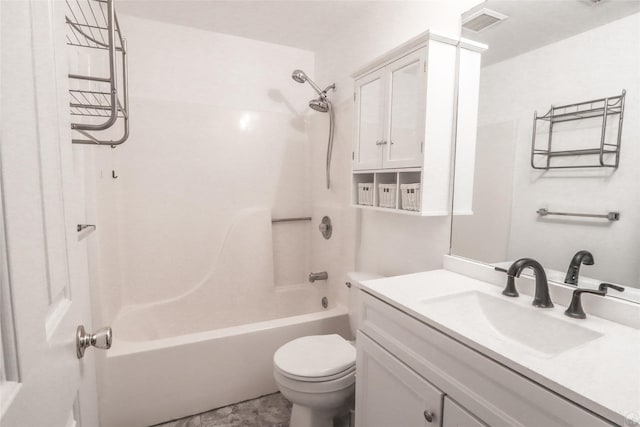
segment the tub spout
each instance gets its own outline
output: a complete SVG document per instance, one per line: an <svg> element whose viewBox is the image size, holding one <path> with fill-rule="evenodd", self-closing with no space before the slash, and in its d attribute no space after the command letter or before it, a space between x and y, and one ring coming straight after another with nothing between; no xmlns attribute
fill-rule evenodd
<svg viewBox="0 0 640 427"><path fill-rule="evenodd" d="M309 282L313 283L317 280L327 280L328 278L328 274L325 270L325 272L311 273L309 275Z"/></svg>

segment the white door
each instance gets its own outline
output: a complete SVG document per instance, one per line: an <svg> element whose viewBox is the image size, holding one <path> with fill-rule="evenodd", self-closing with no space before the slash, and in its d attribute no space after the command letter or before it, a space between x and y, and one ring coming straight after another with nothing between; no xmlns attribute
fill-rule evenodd
<svg viewBox="0 0 640 427"><path fill-rule="evenodd" d="M82 360L77 359L75 336L77 326L82 323L90 329L88 277L85 246L76 239L76 227L83 215L83 204L81 191L72 191L75 184L69 124L68 101L66 94L66 60L62 27L64 20L59 0L23 0L19 1L0 1L0 162L3 238L1 289L2 339L0 366L0 426L5 427L58 427L75 426L94 427L98 426L94 362L91 349Z"/></svg>
<svg viewBox="0 0 640 427"><path fill-rule="evenodd" d="M416 427L441 426L443 393L397 359L365 335L359 331L356 339L357 349L356 404L356 426L361 427Z"/></svg>
<svg viewBox="0 0 640 427"><path fill-rule="evenodd" d="M385 140L383 147L383 168L389 168L418 167L422 166L422 153L425 128L426 84L426 49L423 48L397 60L387 66L389 110Z"/></svg>
<svg viewBox="0 0 640 427"><path fill-rule="evenodd" d="M382 165L382 145L384 141L385 118L386 114L385 107L386 103L385 96L386 91L384 78L385 72L384 68L358 79L355 83L355 95L356 121L353 168L355 170L380 169Z"/></svg>

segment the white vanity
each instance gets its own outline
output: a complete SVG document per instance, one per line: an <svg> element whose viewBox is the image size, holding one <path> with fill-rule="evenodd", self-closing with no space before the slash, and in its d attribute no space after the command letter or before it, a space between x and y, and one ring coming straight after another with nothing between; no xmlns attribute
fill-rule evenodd
<svg viewBox="0 0 640 427"><path fill-rule="evenodd" d="M556 307L548 309L532 307L529 278L517 279L521 297L511 298L502 295L501 275L493 272L489 267L476 265L481 280L447 270L439 270L364 282L361 289L363 301L361 327L357 339L356 425L361 427L464 426L532 426L536 427L573 426L631 426L640 415L640 332L638 325L617 323L587 312L587 319L578 320L563 316L569 292L551 284L551 294ZM630 319L640 315L640 307L620 302ZM603 310L601 306L592 306L593 311ZM457 263L445 261L445 266Z"/></svg>

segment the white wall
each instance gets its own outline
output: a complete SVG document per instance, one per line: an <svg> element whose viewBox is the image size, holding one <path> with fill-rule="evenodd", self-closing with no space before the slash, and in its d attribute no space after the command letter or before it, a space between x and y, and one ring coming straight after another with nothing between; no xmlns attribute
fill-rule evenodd
<svg viewBox="0 0 640 427"><path fill-rule="evenodd" d="M638 284L639 267L637 261L640 250L640 167L640 146L636 143L640 136L640 79L640 14L636 14L553 44L482 69L481 83L476 195L473 218L454 220L454 253L486 261L502 261L527 256L535 257L547 267L564 271L576 250L587 249L594 254L596 265L583 267L582 274L595 278L627 284ZM546 113L551 104L559 105L620 94L623 88L627 90L620 165L616 171L610 169L535 171L529 166L533 112ZM555 211L604 213L610 211L622 212L619 222L540 219L535 211L542 206ZM578 143L596 147L599 143L599 120L591 120L586 128L584 124L572 132ZM500 225L496 212L503 220L507 212L512 220L509 231ZM475 208L493 204L495 211ZM566 132L557 134L558 141L567 136ZM617 121L612 120L609 125L615 128ZM571 127L565 124L559 131ZM496 188L504 189L498 194ZM507 192L512 184L512 193Z"/></svg>
<svg viewBox="0 0 640 427"><path fill-rule="evenodd" d="M122 15L119 20L128 42L129 57L131 136L125 144L115 150L104 148L96 153L97 232L93 272L98 284L101 313L98 318L111 319L122 306L173 298L189 290L205 279L214 268L224 245L226 253L236 250L227 235L233 222L246 217L247 212L266 217L259 221L248 220L246 224L266 224L246 233L258 246L270 241L273 263L236 256L237 268L263 276L266 284L285 285L305 282L309 267L309 225L283 224L270 229L268 217L308 216L311 209L309 170L309 143L306 131L307 101L312 92L290 79L292 69L300 68L313 73L315 56L308 51ZM231 276L207 284L228 289L238 285ZM111 170L119 177L111 179Z"/></svg>
<svg viewBox="0 0 640 427"><path fill-rule="evenodd" d="M380 212L363 212L350 207L351 162L353 114L353 81L350 76L355 70L380 55L428 29L455 36L459 33L460 14L474 5L477 1L443 1L409 2L373 2L367 14L348 26L330 28L324 48L316 52L316 74L320 86L335 82L338 90L330 95L336 108L336 134L334 146L331 190L324 189L324 159L326 144L327 118L318 114L312 115L312 160L311 164L314 212L329 214L334 219L335 233L331 240L324 242L317 232L313 234L313 264L330 272L331 297L344 302L347 288L343 285L347 271L356 269L390 275L440 268L443 254L449 251L449 222L447 218L411 217Z"/></svg>

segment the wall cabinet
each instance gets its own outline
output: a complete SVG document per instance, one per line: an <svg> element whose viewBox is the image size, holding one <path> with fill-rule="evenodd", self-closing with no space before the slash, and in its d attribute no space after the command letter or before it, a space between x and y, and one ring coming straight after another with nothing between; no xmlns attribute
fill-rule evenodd
<svg viewBox="0 0 640 427"><path fill-rule="evenodd" d="M361 327L356 340L358 374L356 378L356 427L389 426L498 427L571 427L575 426L610 427L614 425L606 420L495 361L361 290L362 298Z"/></svg>
<svg viewBox="0 0 640 427"><path fill-rule="evenodd" d="M357 123L354 165L354 170L412 167L422 166L422 154L424 134L425 89L426 85L426 48L421 48L402 57L379 69L364 76L356 81L355 97L357 108Z"/></svg>
<svg viewBox="0 0 640 427"><path fill-rule="evenodd" d="M451 39L431 32L426 32L373 61L353 74L355 111L352 161L353 177L353 205L370 209L380 208L417 215L446 215L451 211L450 186L453 145L456 133L461 126L473 127L473 132L461 132L465 137L464 150L474 150L478 94L478 84L469 84L479 80L467 76L480 74L480 54L486 47L469 41ZM358 196L357 188L360 183L370 183L378 193L378 184L396 184L397 203L391 204L374 197L372 205L364 203ZM401 202L401 184L412 184L419 193L419 206L413 207ZM382 174L410 172L407 176L398 175L392 182ZM465 109L458 109L457 98L464 102ZM465 178L473 180L472 172ZM464 68L457 66L464 62Z"/></svg>

